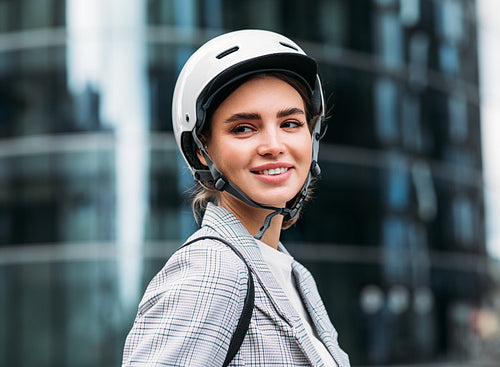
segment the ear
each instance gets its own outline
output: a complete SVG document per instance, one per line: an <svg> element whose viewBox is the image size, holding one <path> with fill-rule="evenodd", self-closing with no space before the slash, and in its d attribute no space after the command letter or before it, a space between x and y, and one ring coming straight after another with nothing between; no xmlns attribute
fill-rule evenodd
<svg viewBox="0 0 500 367"><path fill-rule="evenodd" d="M199 160L203 165L208 167L208 165L204 157L199 148L198 149L197 147L196 152L197 157ZM205 146L206 148L206 145Z"/></svg>

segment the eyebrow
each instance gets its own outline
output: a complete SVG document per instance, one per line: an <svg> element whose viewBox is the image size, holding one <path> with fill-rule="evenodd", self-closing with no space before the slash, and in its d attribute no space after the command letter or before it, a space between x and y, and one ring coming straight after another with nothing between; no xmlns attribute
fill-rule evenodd
<svg viewBox="0 0 500 367"><path fill-rule="evenodd" d="M236 121L245 120L260 120L262 116L258 113L248 113L242 112L244 113L238 113L234 114L225 120L225 123L231 123ZM305 115L305 113L302 109L293 107L292 108L288 108L278 111L276 117L281 118L296 114Z"/></svg>
<svg viewBox="0 0 500 367"><path fill-rule="evenodd" d="M279 118L286 117L291 115L298 114L305 115L305 112L301 109L294 107L293 108L289 108L281 110L277 113L277 117Z"/></svg>
<svg viewBox="0 0 500 367"><path fill-rule="evenodd" d="M257 120L261 119L261 118L260 114L256 113L238 113L234 114L225 120L225 123L231 123L236 121L245 120Z"/></svg>

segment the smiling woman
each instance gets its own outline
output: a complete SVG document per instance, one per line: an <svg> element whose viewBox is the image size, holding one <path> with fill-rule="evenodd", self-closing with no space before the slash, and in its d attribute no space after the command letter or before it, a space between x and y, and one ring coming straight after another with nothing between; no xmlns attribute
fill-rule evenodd
<svg viewBox="0 0 500 367"><path fill-rule="evenodd" d="M171 258L150 284L140 305L138 315L126 342L123 360L123 366L167 365L184 366L349 366L349 360L338 344L336 331L330 321L312 276L304 267L292 258L280 241L281 230L295 222L306 198L311 180L320 173L317 161L321 127L324 113L324 101L315 61L307 56L294 42L276 33L256 30L247 30L225 34L208 42L192 55L179 75L173 97L173 124L178 146L200 187L200 193L195 200L196 215L203 218L200 229Z"/></svg>
<svg viewBox="0 0 500 367"><path fill-rule="evenodd" d="M213 162L227 179L255 202L274 207L283 207L295 197L306 180L310 167L312 147L312 142L306 119L305 104L298 92L288 83L273 76L264 76L260 74L239 87L221 103L211 118L210 136L200 136L207 146L206 150ZM223 190L220 194L220 205L229 209L241 220L248 219L244 224L252 233L256 233L264 221L267 211L249 206ZM281 224L274 231L274 238L267 237L271 246L277 248ZM205 166L209 165L199 152L200 160ZM274 223L283 220L282 216L273 218Z"/></svg>

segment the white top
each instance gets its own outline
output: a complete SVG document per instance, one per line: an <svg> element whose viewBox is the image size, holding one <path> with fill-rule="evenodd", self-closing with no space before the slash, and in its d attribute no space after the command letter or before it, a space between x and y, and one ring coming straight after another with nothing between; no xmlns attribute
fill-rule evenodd
<svg viewBox="0 0 500 367"><path fill-rule="evenodd" d="M257 241L264 259L270 268L278 283L282 288L300 317L313 344L316 350L319 354L325 366L329 366L336 367L337 365L333 358L325 346L317 336L312 326L311 320L309 315L305 308L293 279L292 268L293 257L273 248L258 240Z"/></svg>

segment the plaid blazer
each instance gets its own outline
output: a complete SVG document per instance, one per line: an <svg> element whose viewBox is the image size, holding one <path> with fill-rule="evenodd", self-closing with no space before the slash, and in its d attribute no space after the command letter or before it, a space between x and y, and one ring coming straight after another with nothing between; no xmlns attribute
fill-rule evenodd
<svg viewBox="0 0 500 367"><path fill-rule="evenodd" d="M125 342L122 366L222 366L230 340L242 311L246 289L248 273L244 264L233 251L221 242L205 239L194 243L175 252L149 285L140 304L135 322ZM206 235L223 237L234 245L246 259L254 276L255 288L255 303L249 328L241 347L229 366L324 366L309 337L299 316L278 284L264 260L256 242L237 218L224 208L210 205L205 213L201 228L190 239ZM348 356L339 347L336 330L331 323L310 272L294 260L292 267L299 291L318 335L332 355L339 367L350 367ZM280 243L280 250L286 251Z"/></svg>

